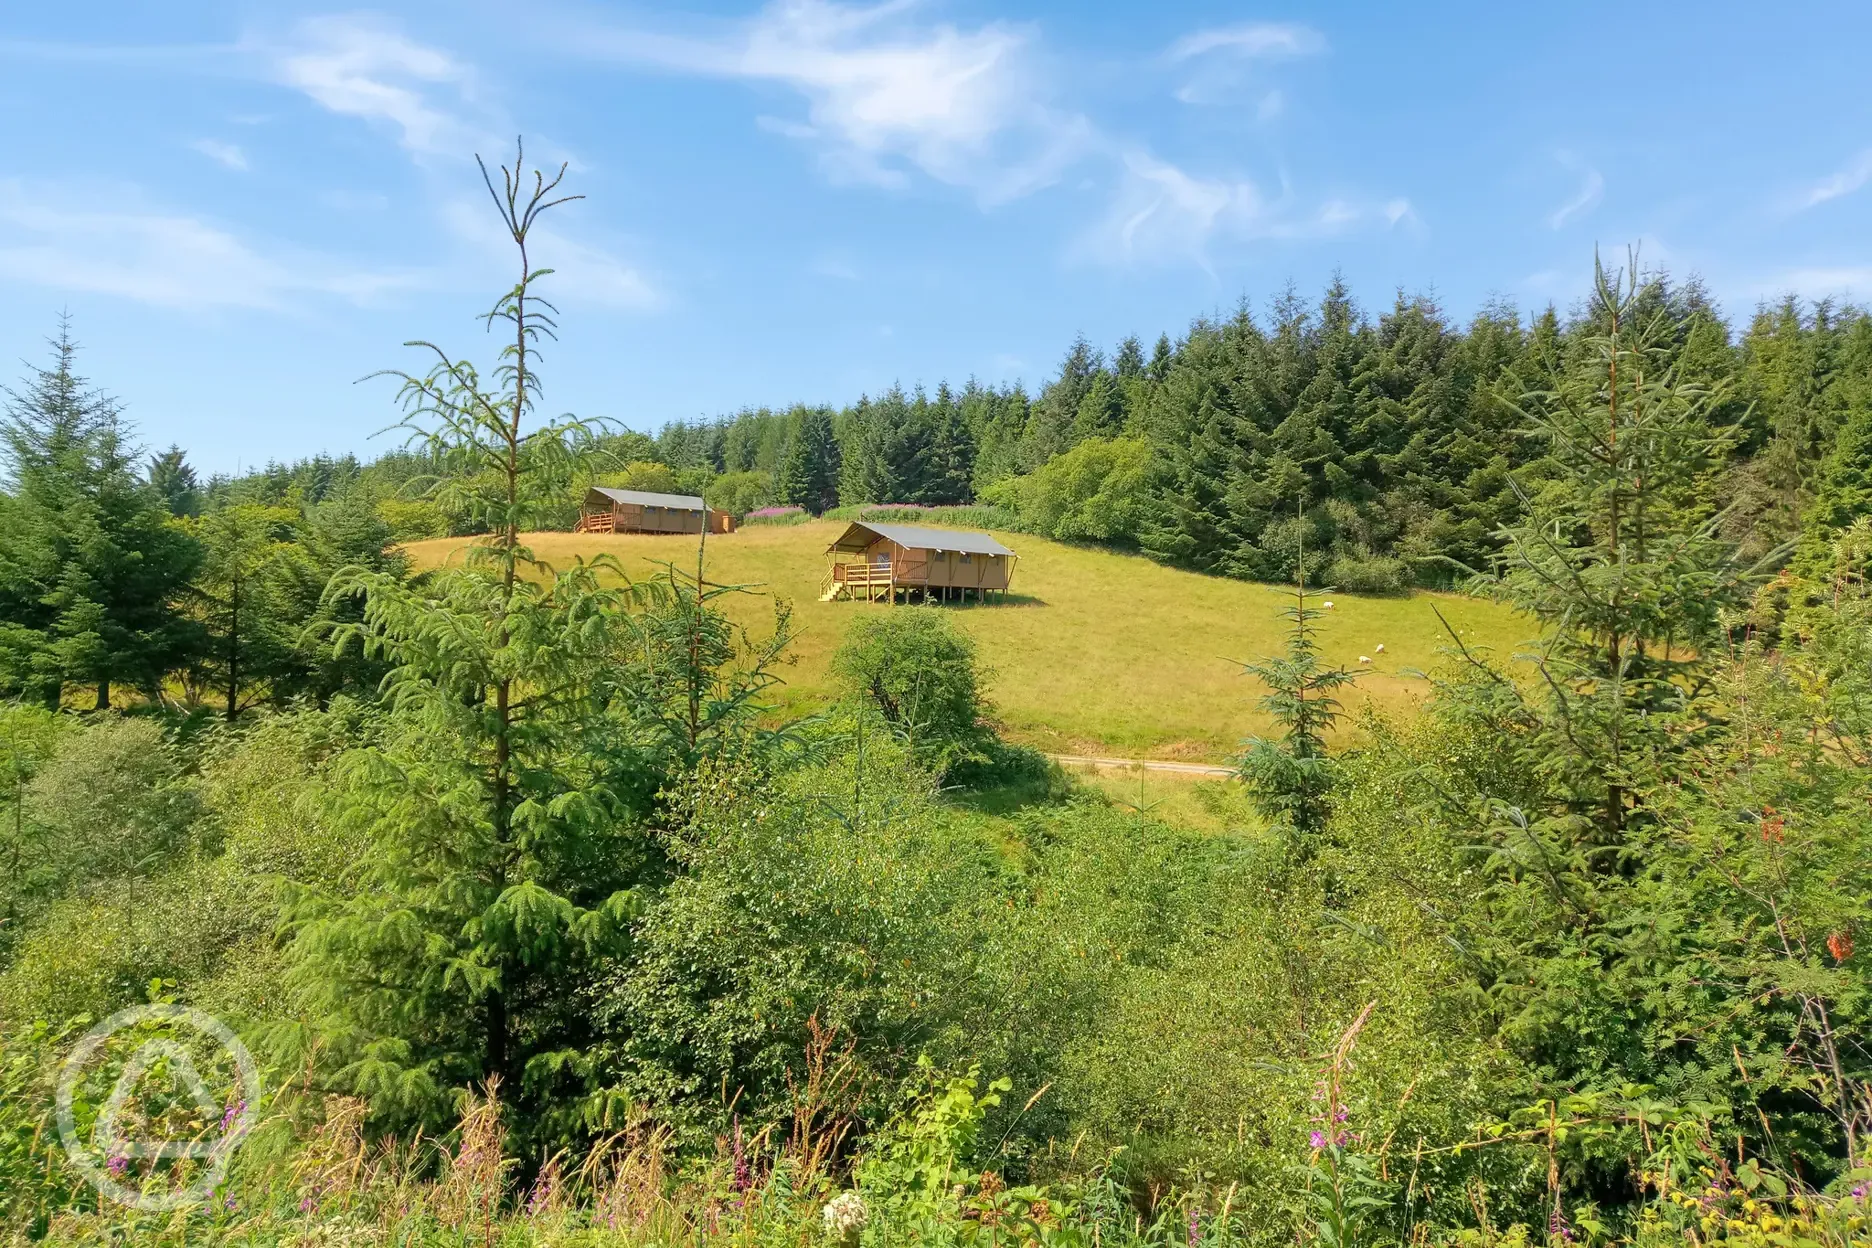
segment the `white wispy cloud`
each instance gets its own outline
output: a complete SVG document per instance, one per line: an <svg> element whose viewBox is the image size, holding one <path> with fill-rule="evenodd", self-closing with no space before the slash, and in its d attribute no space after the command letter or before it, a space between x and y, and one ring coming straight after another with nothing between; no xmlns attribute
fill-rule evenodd
<svg viewBox="0 0 1872 1248"><path fill-rule="evenodd" d="M268 254L220 225L181 213L134 207L136 195L115 188L108 194L89 194L13 180L0 183L0 224L5 227L6 242L0 245L0 275L54 290L108 294L158 306L194 309L222 307L284 309L310 294L357 302L421 284L414 274L363 270L328 256Z"/></svg>
<svg viewBox="0 0 1872 1248"><path fill-rule="evenodd" d="M1564 168L1580 174L1581 182L1575 193L1549 214L1547 222L1551 229L1558 230L1572 220L1589 212L1601 202L1605 187L1604 177L1598 170L1587 165L1573 153L1562 151L1555 157Z"/></svg>
<svg viewBox="0 0 1872 1248"><path fill-rule="evenodd" d="M1826 202L1852 194L1872 182L1872 147L1861 152L1845 166L1809 189L1802 197L1799 206L1803 208L1810 208Z"/></svg>
<svg viewBox="0 0 1872 1248"><path fill-rule="evenodd" d="M1175 254L1202 261L1206 241L1219 230L1235 233L1250 231L1266 216L1266 206L1258 189L1250 181L1200 178L1140 150L1126 154L1120 190L1108 217L1082 241L1082 254L1108 260L1156 259Z"/></svg>
<svg viewBox="0 0 1872 1248"><path fill-rule="evenodd" d="M1400 198L1370 204L1333 197L1307 208L1287 194L1269 199L1251 179L1198 175L1138 148L1124 152L1119 186L1108 214L1076 239L1071 255L1077 261L1117 266L1182 259L1208 269L1211 248L1217 243L1326 238L1361 228L1389 228L1415 218L1408 200Z"/></svg>
<svg viewBox="0 0 1872 1248"><path fill-rule="evenodd" d="M1088 149L1093 130L1083 118L1051 106L1045 78L1032 54L1033 30L997 21L967 30L950 25L919 26L900 20L908 6L900 1L860 8L821 0L783 0L715 38L686 37L636 30L586 30L571 43L589 54L682 72L781 84L805 97L805 119L764 117L762 127L817 146L826 169L839 179L903 186L909 170L972 191L989 204L1014 199L1051 183Z"/></svg>
<svg viewBox="0 0 1872 1248"><path fill-rule="evenodd" d="M1259 22L1197 31L1178 40L1166 51L1166 59L1179 62L1219 51L1246 58L1268 58L1310 55L1325 51L1326 41L1320 32L1300 24Z"/></svg>
<svg viewBox="0 0 1872 1248"><path fill-rule="evenodd" d="M192 141L189 145L191 149L231 169L238 171L245 171L250 167L243 151L238 145L205 138Z"/></svg>
<svg viewBox="0 0 1872 1248"><path fill-rule="evenodd" d="M302 92L333 113L385 126L411 155L421 161L460 162L465 178L479 178L468 160L474 152L490 153L489 168L503 158L511 141L498 132L511 129L483 99L481 72L470 62L445 49L415 41L375 17L335 16L302 21L274 54L277 80ZM661 307L664 298L643 272L608 249L554 223L535 226L528 239L534 263L555 269L550 285L559 298L636 311ZM442 198L435 207L448 233L471 249L471 264L491 278L504 275L498 266L511 255L511 242L484 198ZM526 166L555 167L558 158L536 163L531 144Z"/></svg>
<svg viewBox="0 0 1872 1248"><path fill-rule="evenodd" d="M1262 81L1265 62L1315 55L1326 51L1326 39L1314 29L1298 24L1266 22L1200 30L1175 41L1159 59L1183 72L1185 78L1173 94L1181 102L1193 105L1254 105L1257 120L1265 124L1281 113L1285 101L1279 90L1268 90Z"/></svg>
<svg viewBox="0 0 1872 1248"><path fill-rule="evenodd" d="M607 249L563 231L555 225L541 223L529 233L529 262L536 268L550 268L554 272L541 284L541 293L555 302L579 302L633 311L649 311L664 305L664 297L648 276ZM451 234L471 249L478 287L503 279L511 282L516 274L507 272L513 263L513 244L485 198L459 197L444 203L440 216Z"/></svg>
<svg viewBox="0 0 1872 1248"><path fill-rule="evenodd" d="M628 311L645 312L657 309L666 303L662 293L640 269L636 268L608 250L551 229L537 227L529 239L530 252L555 269L552 289L559 297Z"/></svg>
<svg viewBox="0 0 1872 1248"><path fill-rule="evenodd" d="M393 127L402 145L413 153L459 155L485 143L486 129L464 115L476 110L476 77L469 66L448 52L410 39L379 19L362 16L324 16L303 21L274 53L274 68L279 81L302 92L329 111Z"/></svg>
<svg viewBox="0 0 1872 1248"><path fill-rule="evenodd" d="M751 18L702 35L610 27L567 30L561 46L579 54L674 72L776 84L797 93L805 105L800 116L757 115L759 128L813 148L826 175L840 182L906 187L918 176L973 192L985 208L1039 191L1076 169L1112 189L1108 210L1067 248L1070 259L1120 265L1186 259L1204 265L1215 241L1297 237L1394 224L1409 210L1333 202L1303 210L1285 198L1270 204L1253 181L1239 176L1196 174L1158 156L1142 143L1105 133L1082 112L1062 104L1034 27L995 21L971 27L917 21L908 0L858 6L827 0L776 0ZM1322 52L1325 40L1308 26L1262 23L1201 31L1180 40L1157 59L1201 81L1231 82L1252 62ZM1265 121L1279 114L1285 97L1263 85L1246 102Z"/></svg>

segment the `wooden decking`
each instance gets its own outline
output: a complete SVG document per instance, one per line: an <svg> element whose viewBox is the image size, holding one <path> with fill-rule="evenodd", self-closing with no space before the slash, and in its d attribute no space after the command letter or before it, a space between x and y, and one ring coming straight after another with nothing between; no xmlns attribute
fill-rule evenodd
<svg viewBox="0 0 1872 1248"><path fill-rule="evenodd" d="M615 513L608 511L602 512L583 512L575 526L574 533L613 533L615 529Z"/></svg>
<svg viewBox="0 0 1872 1248"><path fill-rule="evenodd" d="M922 601L936 598L965 600L971 591L978 601L986 601L986 594L996 591L970 586L931 585L928 561L895 559L888 562L853 562L832 564L822 585L820 601L840 599L897 602L901 593L903 601L910 601L913 593Z"/></svg>

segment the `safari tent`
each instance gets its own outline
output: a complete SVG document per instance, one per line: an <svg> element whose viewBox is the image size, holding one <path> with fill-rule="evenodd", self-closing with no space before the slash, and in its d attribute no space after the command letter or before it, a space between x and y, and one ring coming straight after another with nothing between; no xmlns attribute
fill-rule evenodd
<svg viewBox="0 0 1872 1248"><path fill-rule="evenodd" d="M587 491L575 532L587 533L698 534L706 528L710 533L731 533L736 527L731 513L708 508L701 497L593 486Z"/></svg>
<svg viewBox="0 0 1872 1248"><path fill-rule="evenodd" d="M987 533L854 521L827 549L829 567L821 601L839 598L896 601L900 592L907 601L913 593L923 599L964 600L972 593L977 601L987 601L990 594L1008 592L1017 555Z"/></svg>

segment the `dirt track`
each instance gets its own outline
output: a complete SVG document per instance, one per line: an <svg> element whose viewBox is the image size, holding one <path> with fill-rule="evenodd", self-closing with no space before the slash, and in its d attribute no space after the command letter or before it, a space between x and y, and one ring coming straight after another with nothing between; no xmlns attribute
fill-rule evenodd
<svg viewBox="0 0 1872 1248"><path fill-rule="evenodd" d="M1237 774L1234 768L1216 765L1157 760L1126 759L1053 754L1048 756L1063 766L1093 767L1102 770L1127 770L1138 768L1148 771L1169 773L1208 778L1229 778Z"/></svg>

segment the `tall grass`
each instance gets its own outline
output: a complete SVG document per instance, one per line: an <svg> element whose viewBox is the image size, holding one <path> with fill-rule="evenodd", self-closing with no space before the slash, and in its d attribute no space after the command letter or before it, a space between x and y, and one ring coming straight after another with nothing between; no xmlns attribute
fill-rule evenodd
<svg viewBox="0 0 1872 1248"><path fill-rule="evenodd" d="M1399 1194L1354 1135L1315 1139L1284 1174L1266 1179L1289 1194L1252 1216L1239 1183L1136 1192L1109 1163L1056 1172L1046 1183L1011 1183L973 1151L983 1112L1007 1085L997 1081L981 1096L973 1073L934 1082L921 1100L856 1155L842 1152L849 1124L821 1094L837 1086L808 1079L792 1121L721 1137L712 1156L680 1157L666 1128L642 1116L603 1134L580 1153L528 1159L510 1155L497 1085L466 1101L457 1127L443 1139L370 1139L363 1101L301 1093L281 1098L259 1135L290 1138L284 1148L257 1145L207 1204L172 1212L139 1212L84 1198L81 1180L65 1175L72 1191L42 1212L16 1206L0 1226L9 1243L128 1245L393 1245L622 1248L816 1248L1271 1248L1275 1245L1460 1244L1475 1248L1528 1248L1530 1244L1591 1242L1653 1248L1682 1244L1853 1248L1866 1242L1871 1171L1860 1171L1826 1194L1761 1167L1731 1176L1665 1165L1647 1172L1650 1196L1634 1224L1616 1229L1593 1222L1590 1206L1576 1212L1580 1225L1556 1208L1546 1227L1489 1224L1487 1190L1471 1183L1480 1227L1436 1227L1399 1214ZM1510 1147L1538 1160L1542 1148L1509 1138L1470 1148ZM1315 1115L1336 1133L1331 1091ZM32 1140L55 1166L56 1140Z"/></svg>

